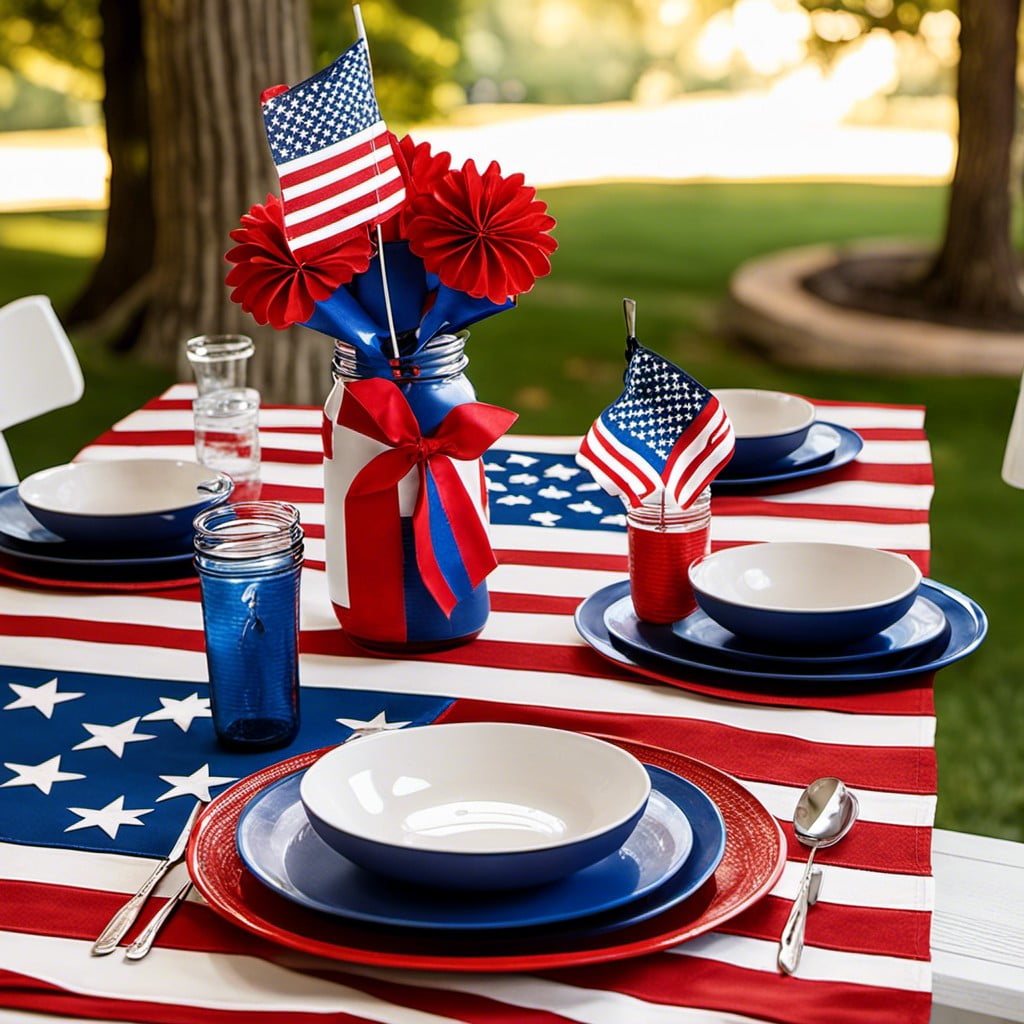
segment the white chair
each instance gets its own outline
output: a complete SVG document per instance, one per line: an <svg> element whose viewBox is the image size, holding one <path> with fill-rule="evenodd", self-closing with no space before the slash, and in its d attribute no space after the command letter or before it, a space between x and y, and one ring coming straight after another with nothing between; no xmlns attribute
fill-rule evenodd
<svg viewBox="0 0 1024 1024"><path fill-rule="evenodd" d="M0 308L0 486L18 483L18 475L1 432L12 426L76 402L84 393L84 382L79 363L69 339L46 296L36 295L15 300Z"/></svg>

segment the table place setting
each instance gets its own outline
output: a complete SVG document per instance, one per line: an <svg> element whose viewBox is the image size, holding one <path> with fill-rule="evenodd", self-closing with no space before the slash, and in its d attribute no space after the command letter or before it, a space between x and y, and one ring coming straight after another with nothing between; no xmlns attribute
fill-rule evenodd
<svg viewBox="0 0 1024 1024"><path fill-rule="evenodd" d="M258 393L244 385L252 344L243 335L199 335L185 345L197 383L173 387L86 446L72 465L43 470L0 498L0 1006L51 1019L301 1021L645 1021L667 1017L749 1024L927 1024L930 1008L931 839L936 793L933 675L980 645L988 623L975 601L928 576L932 474L922 409L812 400L757 388L709 389L637 337L637 303L627 298L624 388L580 438L510 435L516 413L479 401L466 374L468 327L513 307L552 266L554 218L524 179L389 133L378 109L359 6L356 43L308 81L265 89L259 100L281 191L243 213L227 254L230 297L261 324L310 326L333 344L332 387L322 409L275 407L270 445ZM181 460L183 438L193 442L196 462Z"/></svg>
<svg viewBox="0 0 1024 1024"><path fill-rule="evenodd" d="M107 462L78 462L46 469L29 476L17 486L0 493L0 574L28 582L70 589L130 590L170 588L195 583L192 556L193 519L200 511L229 500L234 487L232 479L205 466L179 460L139 457Z"/></svg>

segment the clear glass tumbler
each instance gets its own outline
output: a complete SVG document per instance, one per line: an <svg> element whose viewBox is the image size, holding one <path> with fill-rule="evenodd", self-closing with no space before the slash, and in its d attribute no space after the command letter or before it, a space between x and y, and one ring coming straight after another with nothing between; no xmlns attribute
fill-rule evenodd
<svg viewBox="0 0 1024 1024"><path fill-rule="evenodd" d="M186 352L196 380L199 396L218 391L245 387L248 360L254 354L254 344L250 337L239 334L198 335L186 342Z"/></svg>
<svg viewBox="0 0 1024 1024"><path fill-rule="evenodd" d="M271 749L287 745L295 738L299 727L298 647L300 574L303 561L303 536L297 509L285 502L232 503L206 510L195 518L195 563L199 574L213 723L220 744L230 749L245 750Z"/></svg>
<svg viewBox="0 0 1024 1024"><path fill-rule="evenodd" d="M196 457L201 464L230 476L235 485L232 497L234 501L258 499L260 491L260 469L261 455L258 425L260 402L259 393L254 389L241 388L212 392L193 400L194 434Z"/></svg>
<svg viewBox="0 0 1024 1024"><path fill-rule="evenodd" d="M629 567L632 600L637 617L650 623L665 624L680 620L696 610L697 605L688 575L689 566L698 558L710 551L711 492L707 487L687 510L667 509L660 504L640 506L627 512Z"/></svg>

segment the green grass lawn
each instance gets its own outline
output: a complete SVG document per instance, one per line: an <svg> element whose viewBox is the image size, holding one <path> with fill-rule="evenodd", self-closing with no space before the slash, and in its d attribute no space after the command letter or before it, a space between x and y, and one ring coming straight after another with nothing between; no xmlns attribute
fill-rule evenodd
<svg viewBox="0 0 1024 1024"><path fill-rule="evenodd" d="M1024 566L1023 495L1001 483L999 469L1017 390L1016 380L929 377L889 378L863 371L849 374L799 371L773 366L763 357L721 336L716 327L716 312L732 269L746 259L787 246L876 236L938 238L945 194L940 188L819 184L592 185L547 191L544 196L559 222L553 274L522 299L520 308L475 326L470 344L470 373L482 400L508 405L522 414L517 429L529 432L581 433L619 390L623 333L621 299L628 295L638 300L640 337L711 386L754 386L795 391L815 398L925 404L938 485L932 512L932 575L974 596L990 614L990 636L979 652L937 676L939 787L938 824L945 827L1024 841L1024 757L1017 733L1024 716L1024 640L1014 586ZM100 344L76 340L88 383L80 405L10 431L7 436L22 472L64 460L112 421L158 391L168 378L160 371L104 352ZM101 241L99 223L91 217L8 215L0 220L0 302L33 291L48 291L58 302L74 293Z"/></svg>

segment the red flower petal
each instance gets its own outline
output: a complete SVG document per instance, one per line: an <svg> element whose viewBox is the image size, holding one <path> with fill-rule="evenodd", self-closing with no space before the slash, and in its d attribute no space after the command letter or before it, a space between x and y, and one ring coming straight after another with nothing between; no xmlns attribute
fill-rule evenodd
<svg viewBox="0 0 1024 1024"><path fill-rule="evenodd" d="M238 244L227 252L226 259L233 264L224 281L232 287L231 298L259 322L281 329L310 319L317 302L327 298L340 286L368 268L371 254L371 243L365 227L350 233L333 249L311 262L299 263L289 248L284 227L283 205L277 197L268 194L266 205L255 204L241 219L240 227L230 231L230 237Z"/></svg>
<svg viewBox="0 0 1024 1024"><path fill-rule="evenodd" d="M443 284L474 297L501 303L532 288L536 278L550 272L548 256L558 245L549 233L556 223L546 212L546 204L535 198L535 189L525 185L521 173L502 177L498 163L492 162L482 174L471 159L459 170L449 171L435 183L431 192L420 192L408 199L402 214L411 251L422 260L427 270L438 275Z"/></svg>

